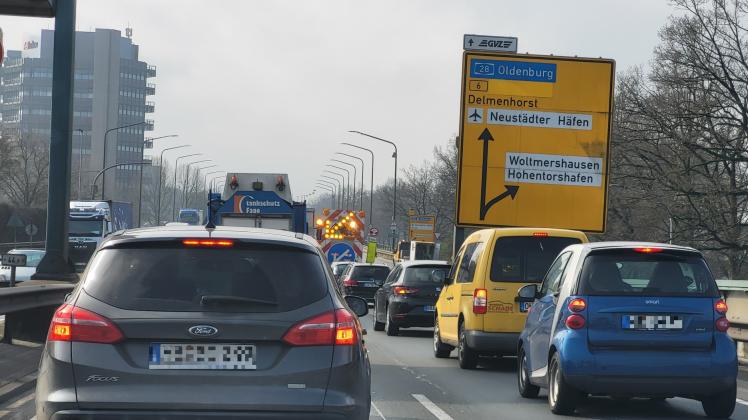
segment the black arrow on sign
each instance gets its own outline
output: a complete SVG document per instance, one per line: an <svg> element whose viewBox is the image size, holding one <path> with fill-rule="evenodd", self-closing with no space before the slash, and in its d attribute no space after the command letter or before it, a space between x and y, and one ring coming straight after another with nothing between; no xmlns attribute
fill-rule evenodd
<svg viewBox="0 0 748 420"><path fill-rule="evenodd" d="M480 215L480 220L484 220L487 212L493 205L510 196L513 200L517 194L520 186L506 185L505 186L506 191L486 203L486 194L488 162L488 151L489 141L494 141L494 139L488 128L485 128L478 138L478 140L483 142L483 156L482 169Z"/></svg>
<svg viewBox="0 0 748 420"><path fill-rule="evenodd" d="M472 46L474 42L472 38L468 40L469 47L470 46Z"/></svg>

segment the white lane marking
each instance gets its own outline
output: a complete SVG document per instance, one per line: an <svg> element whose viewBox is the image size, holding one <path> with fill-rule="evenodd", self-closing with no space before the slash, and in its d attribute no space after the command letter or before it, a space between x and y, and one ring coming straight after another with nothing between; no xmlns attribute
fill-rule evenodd
<svg viewBox="0 0 748 420"><path fill-rule="evenodd" d="M13 402L11 405L7 406L7 408L15 409L34 399L35 395L33 392L28 395Z"/></svg>
<svg viewBox="0 0 748 420"><path fill-rule="evenodd" d="M432 414L439 420L455 420L435 404L431 401L425 396L421 394L412 394L413 397L419 402Z"/></svg>
<svg viewBox="0 0 748 420"><path fill-rule="evenodd" d="M380 410L375 404L372 400L371 405L373 409L374 407L374 409L377 414L381 419L386 420L385 416L384 416Z"/></svg>
<svg viewBox="0 0 748 420"><path fill-rule="evenodd" d="M736 399L736 402L739 404L743 405L748 406L748 401L747 401L740 399Z"/></svg>

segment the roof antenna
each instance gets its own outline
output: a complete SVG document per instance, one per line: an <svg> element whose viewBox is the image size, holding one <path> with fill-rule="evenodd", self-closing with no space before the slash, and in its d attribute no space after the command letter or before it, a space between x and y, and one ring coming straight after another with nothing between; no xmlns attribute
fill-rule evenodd
<svg viewBox="0 0 748 420"><path fill-rule="evenodd" d="M205 229L209 231L209 234L213 233L212 232L216 227L213 221L213 209L212 202L213 204L212 197L212 189L213 188L209 189L209 194L208 199L209 197L208 206L208 221L206 225L205 224Z"/></svg>

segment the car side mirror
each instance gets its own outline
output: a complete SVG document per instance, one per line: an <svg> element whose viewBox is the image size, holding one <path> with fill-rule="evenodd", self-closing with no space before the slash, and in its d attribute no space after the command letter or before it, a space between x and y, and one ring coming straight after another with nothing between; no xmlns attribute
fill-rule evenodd
<svg viewBox="0 0 748 420"><path fill-rule="evenodd" d="M362 317L368 315L368 304L365 299L357 296L348 295L344 297L347 303L350 308L358 317Z"/></svg>
<svg viewBox="0 0 748 420"><path fill-rule="evenodd" d="M435 270L437 269L431 271L431 279L433 283L445 284L444 283L446 278L446 274L444 270Z"/></svg>
<svg viewBox="0 0 748 420"><path fill-rule="evenodd" d="M517 302L534 302L537 296L538 292L536 284L529 284L519 289L518 293L518 297Z"/></svg>

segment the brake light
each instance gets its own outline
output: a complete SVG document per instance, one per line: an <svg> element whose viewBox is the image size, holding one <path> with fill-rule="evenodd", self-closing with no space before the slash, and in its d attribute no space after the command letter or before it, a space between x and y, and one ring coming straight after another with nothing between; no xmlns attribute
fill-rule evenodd
<svg viewBox="0 0 748 420"><path fill-rule="evenodd" d="M727 332L730 327L730 322L724 317L720 317L722 318L718 318L715 322L715 327L718 331L723 332Z"/></svg>
<svg viewBox="0 0 748 420"><path fill-rule="evenodd" d="M355 318L345 309L337 309L339 310L329 312L310 318L295 325L289 329L283 337L283 341L292 346L315 346L338 345L353 345L356 341L356 332L357 326Z"/></svg>
<svg viewBox="0 0 748 420"><path fill-rule="evenodd" d="M396 286L393 288L393 292L398 295L405 295L417 293L419 289L401 286Z"/></svg>
<svg viewBox="0 0 748 420"><path fill-rule="evenodd" d="M662 248L650 247L639 247L637 248L633 248L633 251L641 253L658 253L663 251L663 249Z"/></svg>
<svg viewBox="0 0 748 420"><path fill-rule="evenodd" d="M572 314L567 317L565 321L566 326L571 329L580 329L584 327L586 323L585 318L578 314Z"/></svg>
<svg viewBox="0 0 748 420"><path fill-rule="evenodd" d="M728 307L726 303L723 299L720 299L715 302L714 310L718 313L723 315L727 313L728 309Z"/></svg>
<svg viewBox="0 0 748 420"><path fill-rule="evenodd" d="M124 337L120 330L113 322L106 318L93 312L69 304L65 304L58 308L54 313L48 334L47 341L85 342L111 344L121 341Z"/></svg>
<svg viewBox="0 0 748 420"><path fill-rule="evenodd" d="M533 235L535 237L547 237L550 235L546 232L534 232Z"/></svg>
<svg viewBox="0 0 748 420"><path fill-rule="evenodd" d="M186 239L182 241L183 245L187 246L196 247L232 247L235 241L223 239Z"/></svg>
<svg viewBox="0 0 748 420"><path fill-rule="evenodd" d="M473 312L476 314L483 314L487 313L487 289L479 288L474 290L473 301Z"/></svg>
<svg viewBox="0 0 748 420"><path fill-rule="evenodd" d="M358 281L353 279L348 278L343 280L343 285L346 286L356 286L358 285Z"/></svg>
<svg viewBox="0 0 748 420"><path fill-rule="evenodd" d="M586 309L586 302L584 299L580 298L576 298L572 300L571 300L568 305L568 309L572 312L581 312Z"/></svg>

